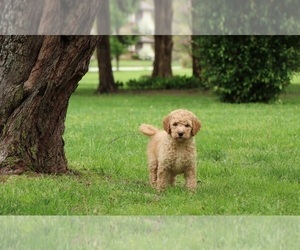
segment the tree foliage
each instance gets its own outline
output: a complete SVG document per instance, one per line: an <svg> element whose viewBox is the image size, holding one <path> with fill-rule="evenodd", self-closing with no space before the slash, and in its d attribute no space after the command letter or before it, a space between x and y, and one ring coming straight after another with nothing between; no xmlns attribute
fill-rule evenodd
<svg viewBox="0 0 300 250"><path fill-rule="evenodd" d="M131 45L135 44L139 38L139 36L122 36L118 35L120 36L110 36L110 48L112 56L113 56L116 58L117 64L117 71L119 68L119 59L121 55L128 51L128 47Z"/></svg>
<svg viewBox="0 0 300 250"><path fill-rule="evenodd" d="M202 77L209 85L213 86L215 91L220 97L222 101L239 103L244 102L269 102L275 100L278 96L290 82L292 73L300 70L300 39L296 36L200 36L196 38L197 49L196 53L200 61L202 72Z"/></svg>

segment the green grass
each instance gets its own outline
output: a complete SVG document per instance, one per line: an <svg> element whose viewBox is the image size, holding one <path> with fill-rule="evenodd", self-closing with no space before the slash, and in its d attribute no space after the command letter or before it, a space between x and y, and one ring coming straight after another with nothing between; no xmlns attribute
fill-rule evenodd
<svg viewBox="0 0 300 250"><path fill-rule="evenodd" d="M137 79L141 77L142 76L151 76L151 71L144 70L142 71L132 71L126 72L128 71L122 71L114 72L114 78L116 81L120 81L124 83L131 79ZM188 68L184 69L181 69L173 70L173 75L186 75L191 76L192 74L192 70ZM89 74L89 75L85 77L92 78L92 79L96 77L94 76L98 77L96 72L94 75ZM84 81L87 81L89 79L84 79Z"/></svg>
<svg viewBox="0 0 300 250"><path fill-rule="evenodd" d="M93 94L97 84L97 75L89 72L71 98L66 121L65 146L70 168L79 173L60 176L54 176L29 174L21 176L0 176L0 215L251 215L300 215L300 115L300 84L293 84L281 98L281 102L273 104L223 104L210 94L197 91L149 92L136 93L132 92L97 96ZM178 178L177 186L169 189L164 193L158 193L149 186L148 179L147 161L145 152L148 139L138 133L138 126L142 123L148 123L161 127L162 119L170 110L184 108L192 110L202 121L203 129L196 137L198 156L198 189L194 194L187 192L183 186L184 178Z"/></svg>
<svg viewBox="0 0 300 250"><path fill-rule="evenodd" d="M126 83L128 80L133 79L138 79L142 76L151 76L152 71L145 70L141 70L143 71L116 71L113 73L115 81L119 81L123 83L125 83L125 87L124 87L126 90ZM90 94L94 93L97 87L99 79L98 77L98 73L96 72L90 72L84 76L80 83L81 84L80 88L85 90L88 94ZM184 68L186 69L178 69L173 71L173 75L184 75L191 76L192 74L192 70L188 68Z"/></svg>

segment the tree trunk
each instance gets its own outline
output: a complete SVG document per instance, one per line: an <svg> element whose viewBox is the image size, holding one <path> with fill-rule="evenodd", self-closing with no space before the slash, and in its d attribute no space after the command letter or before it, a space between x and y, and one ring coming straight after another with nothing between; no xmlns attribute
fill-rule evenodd
<svg viewBox="0 0 300 250"><path fill-rule="evenodd" d="M156 35L155 38L155 57L153 65L154 66L153 70L152 77L168 77L172 76L172 51L173 45L172 36L168 35Z"/></svg>
<svg viewBox="0 0 300 250"><path fill-rule="evenodd" d="M199 58L197 50L198 49L197 44L197 36L192 36L191 42L192 52L192 70L193 76L200 79L201 77L201 73L202 69L201 67Z"/></svg>
<svg viewBox="0 0 300 250"><path fill-rule="evenodd" d="M199 34L200 30L200 26L198 23L199 17L198 13L199 5L198 7L199 3L197 0L191 0L191 7L192 27L191 46L192 50L191 54L192 58L192 66L193 76L200 79L201 77L201 73L202 69L200 64L199 57L196 55L198 54L197 49L198 49L197 44L197 34Z"/></svg>
<svg viewBox="0 0 300 250"><path fill-rule="evenodd" d="M109 0L103 0L102 8L100 10L97 17L97 27L98 33L103 35L101 42L98 43L97 48L97 57L99 73L99 83L97 88L96 93L100 94L107 93L111 93L116 91L117 87L115 83L112 69L111 56L109 37L110 31L110 19Z"/></svg>
<svg viewBox="0 0 300 250"><path fill-rule="evenodd" d="M97 42L97 37L87 36L0 36L0 43L0 91L0 173L5 174L10 173L15 174L30 170L45 173L62 173L67 171L67 161L64 150L64 142L62 137L64 132L66 115L69 98L76 88L79 81L88 69L88 64Z"/></svg>
<svg viewBox="0 0 300 250"><path fill-rule="evenodd" d="M64 151L64 142L62 136L64 132L64 124L69 98L77 86L78 82L87 71L90 58L97 42L97 37L67 36L0 36L0 173L5 174L9 173L16 174L29 170L46 173L61 173L67 171L67 162ZM92 0L87 4L81 0L41 0L38 5L35 0L19 0L17 1L0 1L0 34L7 35L16 34L20 35L39 34L90 34L96 13L103 0Z"/></svg>
<svg viewBox="0 0 300 250"><path fill-rule="evenodd" d="M115 56L116 60L116 71L119 71L120 69L120 55L117 55Z"/></svg>
<svg viewBox="0 0 300 250"><path fill-rule="evenodd" d="M113 73L112 71L111 56L110 49L109 36L105 35L106 36L102 36L101 40L98 44L97 49L97 56L99 72L99 84L96 93L102 94L105 93L111 93L116 91L117 87L114 81Z"/></svg>
<svg viewBox="0 0 300 250"><path fill-rule="evenodd" d="M158 0L154 0L155 8L155 57L154 59L152 77L167 77L172 76L172 52L173 46L172 35L172 18L173 14L172 5L172 0L163 0L165 1Z"/></svg>
<svg viewBox="0 0 300 250"><path fill-rule="evenodd" d="M94 21L96 12L101 6L103 0L89 0L89 2L78 0L25 0L11 1L5 0L7 1L0 1L0 34L5 35L43 35L45 34L58 35L62 34L67 35L89 35Z"/></svg>

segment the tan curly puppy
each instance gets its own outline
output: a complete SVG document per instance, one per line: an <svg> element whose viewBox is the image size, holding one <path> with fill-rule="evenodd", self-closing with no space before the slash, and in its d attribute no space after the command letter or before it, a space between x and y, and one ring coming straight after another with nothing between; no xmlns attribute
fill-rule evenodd
<svg viewBox="0 0 300 250"><path fill-rule="evenodd" d="M151 138L147 149L148 163L150 174L150 184L158 190L161 191L166 188L167 184L174 185L176 175L180 174L184 174L186 182L185 184L188 189L195 190L197 184L196 175L196 149L194 137L201 128L200 120L190 111L182 109L179 109L172 112L164 118L163 123L164 130L160 130L148 124L142 124L140 127L140 131Z"/></svg>

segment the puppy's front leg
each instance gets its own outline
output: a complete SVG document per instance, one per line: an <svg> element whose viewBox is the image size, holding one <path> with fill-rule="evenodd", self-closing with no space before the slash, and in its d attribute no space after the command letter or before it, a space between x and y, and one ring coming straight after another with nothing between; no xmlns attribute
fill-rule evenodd
<svg viewBox="0 0 300 250"><path fill-rule="evenodd" d="M169 175L168 174L167 170L163 167L159 166L157 173L157 190L160 191L164 191L166 187L168 180Z"/></svg>
<svg viewBox="0 0 300 250"><path fill-rule="evenodd" d="M188 189L192 191L195 191L197 185L196 174L196 170L195 166L190 166L192 167L187 168L184 174L184 175L186 182L185 184Z"/></svg>

